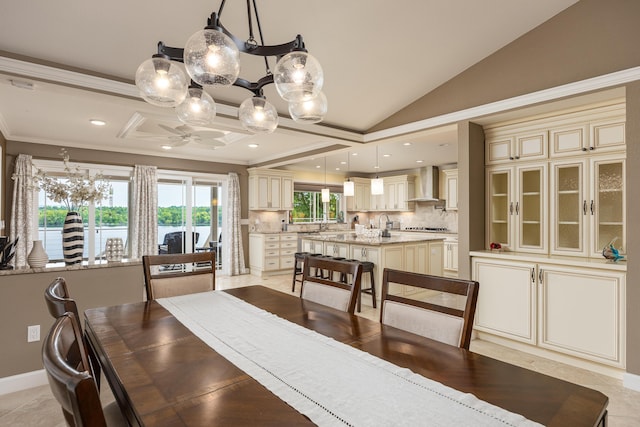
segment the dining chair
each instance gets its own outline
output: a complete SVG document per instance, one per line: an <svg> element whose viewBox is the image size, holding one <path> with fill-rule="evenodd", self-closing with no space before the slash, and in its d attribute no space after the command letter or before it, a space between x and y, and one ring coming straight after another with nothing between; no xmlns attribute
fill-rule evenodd
<svg viewBox="0 0 640 427"><path fill-rule="evenodd" d="M186 231L177 231L173 232L166 233L163 239L163 243L158 246L159 252L161 254L177 254L184 253L185 249L184 244ZM192 232L192 251L195 251L198 239L199 239L199 232Z"/></svg>
<svg viewBox="0 0 640 427"><path fill-rule="evenodd" d="M432 339L469 350L479 287L479 283L475 281L420 274L384 268L383 274L381 318L381 323L411 332Z"/></svg>
<svg viewBox="0 0 640 427"><path fill-rule="evenodd" d="M360 291L362 271L362 265L357 262L350 262L323 257L305 256L304 263L301 290L301 298L338 309L353 314L355 310L356 302ZM315 271L327 271L331 273L324 277L316 275ZM339 277L347 277L347 281L341 281Z"/></svg>
<svg viewBox="0 0 640 427"><path fill-rule="evenodd" d="M72 312L68 312L58 317L45 339L43 344L42 353L43 363L52 393L61 406L65 419L70 426L82 427L87 426L129 426L126 420L115 401L102 408L98 389L93 377L88 368L87 356L84 349L81 332L78 326L78 321ZM79 358L80 364L74 363Z"/></svg>
<svg viewBox="0 0 640 427"><path fill-rule="evenodd" d="M215 290L215 283L216 253L212 251L183 254L147 255L142 257L147 298L149 300L187 294Z"/></svg>
<svg viewBox="0 0 640 427"><path fill-rule="evenodd" d="M70 297L66 281L63 277L57 277L46 287L44 295L48 310L52 317L56 319L68 312L75 314L73 318L77 323L78 330L82 331L80 320L77 307L75 300ZM85 348L90 360L90 366L96 382L98 389L100 388L100 378L101 368L97 357L93 352L90 347L85 344ZM74 366L78 366L81 362L78 355L77 359L72 361Z"/></svg>

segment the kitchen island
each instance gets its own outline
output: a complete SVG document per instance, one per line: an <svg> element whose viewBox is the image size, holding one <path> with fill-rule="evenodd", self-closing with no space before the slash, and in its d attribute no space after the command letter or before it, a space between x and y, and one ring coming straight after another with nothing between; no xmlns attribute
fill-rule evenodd
<svg viewBox="0 0 640 427"><path fill-rule="evenodd" d="M367 237L353 233L340 233L332 234L323 233L307 235L302 239L302 251L365 261L373 262L374 266L373 276L376 289L376 297L379 301L382 282L382 275L384 268L389 268L424 274L429 274L441 276L443 272L443 258L444 246L442 237L419 233L415 235L393 234L389 237ZM363 288L369 287L368 277L363 277ZM368 304L368 299L364 297L363 302Z"/></svg>

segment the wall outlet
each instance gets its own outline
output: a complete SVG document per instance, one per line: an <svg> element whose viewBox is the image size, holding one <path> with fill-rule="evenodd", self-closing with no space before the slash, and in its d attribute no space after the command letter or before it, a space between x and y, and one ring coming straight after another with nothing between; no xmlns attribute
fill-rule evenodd
<svg viewBox="0 0 640 427"><path fill-rule="evenodd" d="M40 325L32 325L28 327L27 342L35 342L40 341Z"/></svg>

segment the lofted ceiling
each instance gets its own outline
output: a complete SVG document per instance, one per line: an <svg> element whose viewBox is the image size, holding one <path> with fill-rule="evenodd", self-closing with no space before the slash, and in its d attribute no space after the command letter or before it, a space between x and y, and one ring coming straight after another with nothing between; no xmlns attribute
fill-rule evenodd
<svg viewBox="0 0 640 427"><path fill-rule="evenodd" d="M268 100L276 106L281 117L279 129L272 135L250 135L241 128L235 118L237 107L251 93L238 88L217 88L209 91L218 104L218 116L211 128L183 129L172 110L149 105L139 98L133 82L138 65L155 53L158 40L180 48L193 33L206 25L206 19L219 5L219 1L192 0L186 9L166 0L149 2L48 0L13 1L0 0L0 130L6 140L241 164L249 166L286 166L291 169L316 170L321 158L327 157L327 169L346 171L347 165L352 172L374 173L377 144L379 172L414 168L423 164L448 164L457 161L456 128L451 126L413 133L365 144L365 131L576 2L576 0L451 0L402 0L392 3L376 0L303 2L292 0L257 1L266 44L286 43L302 33L307 48L323 65L329 112L320 125L300 125L287 118L287 105L278 97L272 84L264 90ZM239 38L248 38L245 2L228 0L220 21ZM254 80L264 75L264 61L242 55L242 77ZM106 126L91 126L89 119L104 119ZM161 147L178 144L168 151Z"/></svg>

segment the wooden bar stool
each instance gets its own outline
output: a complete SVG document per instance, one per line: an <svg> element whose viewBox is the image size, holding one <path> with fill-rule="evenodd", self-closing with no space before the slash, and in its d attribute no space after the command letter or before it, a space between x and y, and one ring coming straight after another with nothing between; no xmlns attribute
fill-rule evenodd
<svg viewBox="0 0 640 427"><path fill-rule="evenodd" d="M373 308L377 308L376 300L375 283L373 270L374 270L374 262L355 260L357 259L347 259L344 261L351 262L357 262L362 264L363 268L362 273L364 278L364 273L369 273L369 278L370 288L361 288L360 292L372 295L372 302ZM358 312L361 312L361 294L358 297ZM347 284L347 277L343 275L340 277L340 281ZM364 282L361 280L361 284Z"/></svg>
<svg viewBox="0 0 640 427"><path fill-rule="evenodd" d="M311 254L308 252L296 252L294 255L295 258L294 263L294 268L292 284L292 292L295 292L295 288L296 282L302 283L302 279L303 269L304 258ZM298 280L298 275L300 277Z"/></svg>

